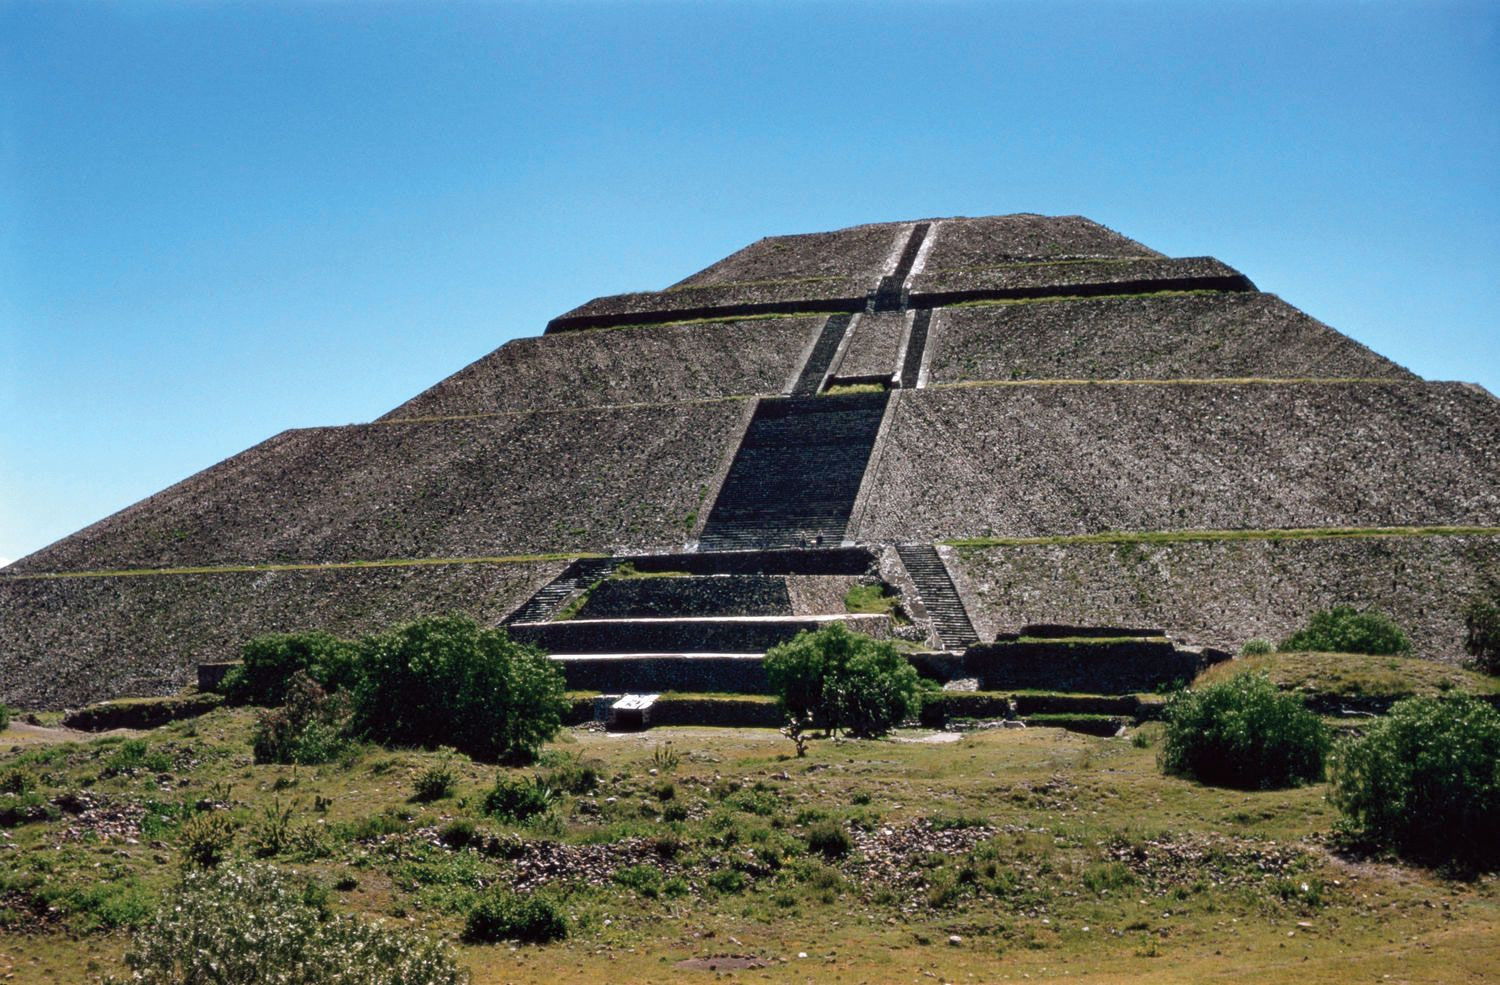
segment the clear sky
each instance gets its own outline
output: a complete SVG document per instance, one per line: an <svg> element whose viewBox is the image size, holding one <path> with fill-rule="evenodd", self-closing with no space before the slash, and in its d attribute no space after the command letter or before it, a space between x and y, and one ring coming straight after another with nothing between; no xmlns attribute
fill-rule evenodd
<svg viewBox="0 0 1500 985"><path fill-rule="evenodd" d="M596 295L662 287L761 236L904 218L1025 212L1085 214L1170 255L1217 255L1269 290L1428 378L1477 381L1500 394L1500 4L1390 3L350 3L64 2L0 3L0 558L15 559L286 428L369 420L513 337L538 334L549 318Z"/></svg>

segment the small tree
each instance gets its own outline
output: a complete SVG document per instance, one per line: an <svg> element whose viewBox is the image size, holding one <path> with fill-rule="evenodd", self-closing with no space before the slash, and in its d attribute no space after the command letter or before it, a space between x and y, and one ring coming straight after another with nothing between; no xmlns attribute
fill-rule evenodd
<svg viewBox="0 0 1500 985"><path fill-rule="evenodd" d="M321 631L260 635L248 641L241 649L242 663L225 676L219 688L231 703L276 706L286 701L287 688L294 674L302 672L326 691L347 690L354 681L357 644Z"/></svg>
<svg viewBox="0 0 1500 985"><path fill-rule="evenodd" d="M345 694L330 695L305 672L295 671L285 690L284 701L279 707L267 708L258 715L252 739L255 762L311 765L332 761L346 748L344 734L349 714L349 703Z"/></svg>
<svg viewBox="0 0 1500 985"><path fill-rule="evenodd" d="M1412 648L1404 632L1389 616L1375 610L1360 611L1351 606L1336 606L1331 609L1318 611L1310 618L1306 626L1283 641L1278 648L1283 651L1304 651L1385 655L1407 654Z"/></svg>
<svg viewBox="0 0 1500 985"><path fill-rule="evenodd" d="M1193 777L1207 784L1243 789L1274 789L1322 779L1330 741L1326 727L1295 695L1280 693L1266 675L1245 673L1202 689L1177 692L1169 701L1164 712L1165 734L1159 762L1165 772Z"/></svg>
<svg viewBox="0 0 1500 985"><path fill-rule="evenodd" d="M891 643L850 633L842 624L834 623L814 632L805 631L766 652L765 669L773 691L777 693L790 722L803 727L810 722L832 734L842 731L858 736L877 736L885 733L918 710L921 686L916 672Z"/></svg>
<svg viewBox="0 0 1500 985"><path fill-rule="evenodd" d="M1468 607L1465 620L1466 628L1465 649L1473 658L1477 669L1490 674L1500 674L1500 607L1491 601L1477 600Z"/></svg>
<svg viewBox="0 0 1500 985"><path fill-rule="evenodd" d="M1389 849L1415 861L1483 868L1500 867L1500 712L1470 695L1445 698L1412 698L1397 703L1386 717L1373 723L1363 737L1341 744L1333 759L1330 797L1344 814L1344 831L1374 847Z"/></svg>
<svg viewBox="0 0 1500 985"><path fill-rule="evenodd" d="M565 707L563 674L540 649L511 640L504 629L483 628L463 615L420 619L361 641L360 677L354 689L353 731L380 742L435 747L446 745L479 759L532 758L559 729Z"/></svg>

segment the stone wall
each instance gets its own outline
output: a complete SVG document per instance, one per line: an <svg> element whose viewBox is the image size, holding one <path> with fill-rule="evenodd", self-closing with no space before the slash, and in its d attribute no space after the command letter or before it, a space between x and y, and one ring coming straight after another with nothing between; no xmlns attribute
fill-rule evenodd
<svg viewBox="0 0 1500 985"><path fill-rule="evenodd" d="M696 516L708 508L719 469L737 444L750 403L728 402L518 414L463 420L391 423L286 432L16 563L13 572L171 567L272 562L319 562L408 558L492 556L578 550L605 552L681 547Z"/></svg>
<svg viewBox="0 0 1500 985"><path fill-rule="evenodd" d="M1033 622L1161 626L1178 641L1235 649L1255 636L1279 641L1300 627L1313 611L1339 604L1381 608L1402 623L1420 656L1454 662L1462 659L1463 609L1475 595L1500 593L1500 536L1415 536L1365 539L1303 539L1127 544L1034 545L944 551L970 615L984 640Z"/></svg>
<svg viewBox="0 0 1500 985"><path fill-rule="evenodd" d="M828 617L772 618L749 617L737 618L675 618L596 620L578 619L544 623L515 623L510 626L511 634L555 654L682 653L733 653L762 652L803 632L817 630L832 620ZM861 614L836 617L851 631L875 638L890 636L890 620L884 615Z"/></svg>
<svg viewBox="0 0 1500 985"><path fill-rule="evenodd" d="M1174 648L1169 642L1125 641L1090 643L1003 643L981 644L968 648L964 655L964 676L978 679L981 691L1024 689L1076 691L1099 694L1126 694L1150 690L1175 681L1190 681L1209 664L1199 655Z"/></svg>
<svg viewBox="0 0 1500 985"><path fill-rule="evenodd" d="M197 663L235 659L243 642L261 633L321 629L349 637L379 630L413 618L461 610L486 624L495 624L566 566L564 561L516 564L465 564L177 575L22 579L0 576L0 701L22 707L55 708L115 697L167 694L193 682Z"/></svg>
<svg viewBox="0 0 1500 985"><path fill-rule="evenodd" d="M590 690L608 693L656 693L668 691L744 694L767 694L770 687L759 655L667 656L643 657L628 656L592 655L571 657L558 661L564 671L569 690Z"/></svg>
<svg viewBox="0 0 1500 985"><path fill-rule="evenodd" d="M1500 524L1500 402L1460 385L1416 383L1229 385L1025 385L900 391L874 474L858 535L862 541L925 541L987 536L1046 536L1116 530L1247 529L1344 526Z"/></svg>
<svg viewBox="0 0 1500 985"><path fill-rule="evenodd" d="M785 577L758 575L733 576L630 578L608 579L595 586L575 616L581 619L657 618L680 616L738 616L793 615Z"/></svg>
<svg viewBox="0 0 1500 985"><path fill-rule="evenodd" d="M947 308L936 313L931 330L929 381L933 384L970 380L1381 377L1416 379L1409 372L1267 293L1218 294L1083 300Z"/></svg>
<svg viewBox="0 0 1500 985"><path fill-rule="evenodd" d="M791 317L564 333L514 340L390 412L381 420L644 403L659 403L744 395L783 393L799 370L801 358L821 327L823 317Z"/></svg>

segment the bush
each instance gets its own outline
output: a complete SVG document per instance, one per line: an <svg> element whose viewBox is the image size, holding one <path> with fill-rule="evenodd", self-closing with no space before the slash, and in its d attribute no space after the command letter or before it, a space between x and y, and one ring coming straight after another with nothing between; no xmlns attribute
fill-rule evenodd
<svg viewBox="0 0 1500 985"><path fill-rule="evenodd" d="M498 777L495 786L484 796L483 807L485 813L507 821L523 822L550 809L557 796L550 786L538 778L508 777Z"/></svg>
<svg viewBox="0 0 1500 985"><path fill-rule="evenodd" d="M11 716L11 709L3 703L0 703L0 732L9 727Z"/></svg>
<svg viewBox="0 0 1500 985"><path fill-rule="evenodd" d="M821 821L812 825L807 834L807 842L809 850L821 855L830 860L842 858L848 855L852 848L852 840L841 824L831 821Z"/></svg>
<svg viewBox="0 0 1500 985"><path fill-rule="evenodd" d="M1408 653L1412 647L1405 634L1395 622L1383 613L1374 610L1360 611L1351 606L1336 606L1314 613L1305 627L1284 640L1278 648L1284 651L1303 651L1368 654L1373 655L1399 655Z"/></svg>
<svg viewBox="0 0 1500 985"><path fill-rule="evenodd" d="M563 674L539 649L513 641L503 629L482 628L464 615L424 618L365 639L361 645L360 677L354 689L354 731L380 742L434 747L447 744L477 759L530 758L558 731L565 707Z"/></svg>
<svg viewBox="0 0 1500 985"><path fill-rule="evenodd" d="M260 705L270 707L282 704L293 676L301 671L326 691L348 690L354 683L357 645L320 631L263 635L253 638L241 648L242 664L230 670L218 688L231 703Z"/></svg>
<svg viewBox="0 0 1500 985"><path fill-rule="evenodd" d="M842 730L857 736L875 736L883 734L919 710L921 685L915 670L890 643L850 633L842 624L834 623L814 632L805 631L767 652L764 665L771 685L792 722L810 722L832 734Z"/></svg>
<svg viewBox="0 0 1500 985"><path fill-rule="evenodd" d="M1412 698L1397 703L1386 717L1373 723L1363 737L1341 744L1333 760L1330 798L1344 815L1343 830L1372 846L1392 850L1415 861L1492 869L1500 863L1500 712L1476 698L1463 696L1448 698Z"/></svg>
<svg viewBox="0 0 1500 985"><path fill-rule="evenodd" d="M148 924L136 934L124 960L136 985L185 985L202 982L240 983L277 982L289 985L358 981L364 985L456 985L469 981L445 944L347 916L333 916L307 901L305 889L267 865L250 865L211 872L189 872L161 904Z"/></svg>
<svg viewBox="0 0 1500 985"><path fill-rule="evenodd" d="M254 726L252 743L255 762L310 765L328 762L337 758L347 746L343 735L348 715L348 702L344 695L331 696L306 673L299 670L294 673L286 689L284 705L261 712Z"/></svg>
<svg viewBox="0 0 1500 985"><path fill-rule="evenodd" d="M1465 648L1468 654L1474 658L1476 669L1488 674L1500 674L1500 606L1487 601L1479 600L1471 604L1466 611L1465 618L1466 629Z"/></svg>
<svg viewBox="0 0 1500 985"><path fill-rule="evenodd" d="M1242 674L1203 689L1179 692L1170 699L1164 711L1165 730L1160 762L1166 772L1193 777L1204 783L1241 789L1271 789L1321 780L1330 740L1325 725L1294 695L1280 693L1265 674Z"/></svg>
<svg viewBox="0 0 1500 985"><path fill-rule="evenodd" d="M478 943L490 943L509 940L533 943L543 943L565 937L567 933L566 921L557 904L549 897L533 894L521 894L496 887L482 895L467 916L464 935L466 940Z"/></svg>
<svg viewBox="0 0 1500 985"><path fill-rule="evenodd" d="M1269 640L1257 637L1249 640L1243 645L1240 651L1242 656L1252 656L1267 655L1275 652L1275 645Z"/></svg>
<svg viewBox="0 0 1500 985"><path fill-rule="evenodd" d="M183 823L180 833L183 864L189 868L198 869L215 869L226 859L231 851L235 835L235 824L228 815L217 811L194 814Z"/></svg>
<svg viewBox="0 0 1500 985"><path fill-rule="evenodd" d="M414 785L413 800L420 802L431 802L453 796L457 787L458 775L450 756L445 755L441 760L418 775Z"/></svg>

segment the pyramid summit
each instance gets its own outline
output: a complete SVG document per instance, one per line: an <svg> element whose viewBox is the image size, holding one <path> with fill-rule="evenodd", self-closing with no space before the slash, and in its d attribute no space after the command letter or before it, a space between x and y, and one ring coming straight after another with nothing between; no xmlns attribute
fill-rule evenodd
<svg viewBox="0 0 1500 985"><path fill-rule="evenodd" d="M663 290L597 298L555 318L541 335L510 342L368 424L287 430L0 571L0 701L43 707L174 690L193 680L196 664L232 659L244 640L262 632L318 628L351 635L424 614L459 610L541 642L566 664L573 687L756 689L759 654L799 629L832 621L909 642L984 678L994 639L1014 639L1024 627L1149 627L1185 644L1230 649L1252 636L1282 637L1316 609L1343 602L1390 611L1426 657L1457 659L1464 605L1500 582L1500 401L1472 384L1428 382L1264 291L1218 259L1169 257L1081 216L1013 215L884 223L762 239ZM899 593L912 625L845 606L851 587L880 580ZM1074 685L1135 685L1101 663Z"/></svg>

